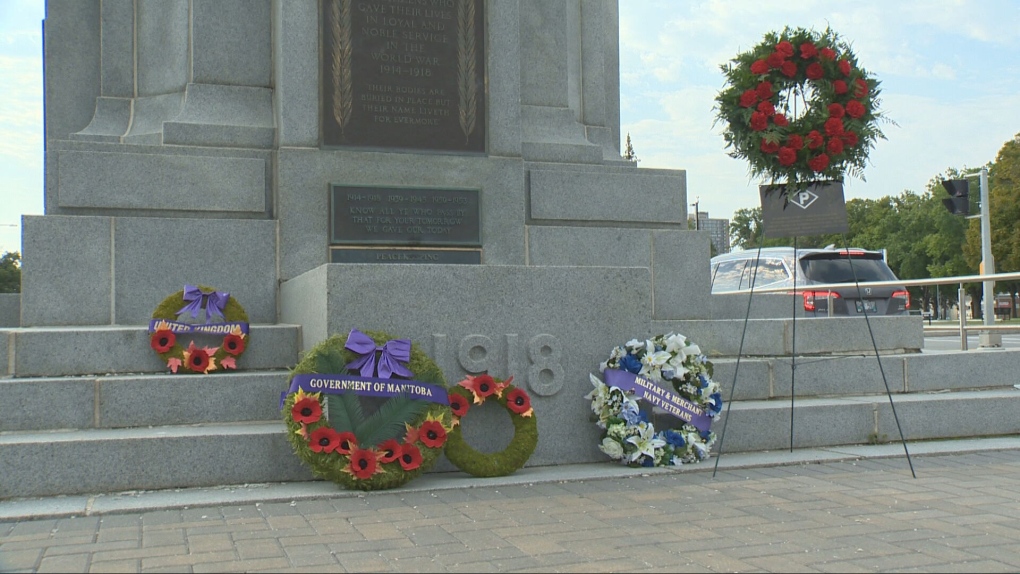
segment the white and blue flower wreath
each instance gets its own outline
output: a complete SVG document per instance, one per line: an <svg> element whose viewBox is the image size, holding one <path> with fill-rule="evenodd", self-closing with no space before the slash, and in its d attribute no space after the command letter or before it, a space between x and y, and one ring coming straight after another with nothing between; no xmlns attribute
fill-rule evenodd
<svg viewBox="0 0 1020 574"><path fill-rule="evenodd" d="M710 429L711 421L718 420L723 404L719 384L712 380L712 364L698 347L682 335L670 333L642 341L635 339L613 349L608 359L599 366L605 380L589 375L594 388L585 398L590 400L596 423L603 432L599 446L602 452L626 465L643 467L672 466L699 462L707 458L717 435ZM649 418L647 410L640 407L641 400L676 418L678 424L673 428L657 430Z"/></svg>

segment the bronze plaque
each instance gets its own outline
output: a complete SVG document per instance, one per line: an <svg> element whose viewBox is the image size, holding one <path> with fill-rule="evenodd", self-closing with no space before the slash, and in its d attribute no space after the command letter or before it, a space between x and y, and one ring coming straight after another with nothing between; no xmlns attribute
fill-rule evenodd
<svg viewBox="0 0 1020 574"><path fill-rule="evenodd" d="M400 246L481 247L479 191L470 189L399 188L331 185L330 245L389 245Z"/></svg>
<svg viewBox="0 0 1020 574"><path fill-rule="evenodd" d="M321 130L323 147L387 148L457 152L486 152L486 121L485 40L482 0L322 0L322 91Z"/></svg>
<svg viewBox="0 0 1020 574"><path fill-rule="evenodd" d="M412 264L416 263L439 264L481 264L481 250L410 249L386 248L330 248L330 263L397 263Z"/></svg>

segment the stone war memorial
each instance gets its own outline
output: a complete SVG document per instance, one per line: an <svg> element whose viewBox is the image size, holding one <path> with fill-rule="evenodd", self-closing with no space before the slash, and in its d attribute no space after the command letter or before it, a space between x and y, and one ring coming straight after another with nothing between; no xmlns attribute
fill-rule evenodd
<svg viewBox="0 0 1020 574"><path fill-rule="evenodd" d="M792 352L790 298L733 296L722 303L710 294L708 232L688 229L685 171L640 168L620 156L618 4L613 0L48 0L44 25L45 87L45 215L23 219L23 279L19 327L0 330L0 455L0 498L314 479L292 450L279 407L294 367L319 343L359 330L408 339L439 368L447 385L485 373L527 392L537 418L538 440L528 467L607 461L586 395L610 351L627 341L676 331L692 338L716 364L715 378L729 395L738 349L759 359L740 362L741 401L784 395L782 356ZM207 374L171 372L149 335L155 309L186 286L206 286L224 294L226 320L244 324L242 354L208 356L220 368ZM838 350L870 369L873 339L851 319L798 322L796 350L808 354ZM732 417L724 452L784 447L788 432L773 408L747 409ZM462 430L477 449L498 452L515 432L501 409L482 409ZM876 317L878 351L915 354L921 345L921 323L905 317ZM877 414L863 402L851 436L800 435L808 442L862 442ZM801 385L854 369L829 365L797 372ZM443 458L433 472L457 471Z"/></svg>

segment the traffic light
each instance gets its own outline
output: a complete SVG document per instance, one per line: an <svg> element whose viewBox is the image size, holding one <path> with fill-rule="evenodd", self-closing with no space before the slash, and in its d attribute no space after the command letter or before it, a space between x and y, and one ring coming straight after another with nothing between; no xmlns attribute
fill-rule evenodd
<svg viewBox="0 0 1020 574"><path fill-rule="evenodd" d="M969 199L968 195L969 189L969 185L967 179L957 179L955 180L945 180L941 182L951 197L947 199L943 199L943 203L949 212L955 215L963 215L965 216L969 214Z"/></svg>

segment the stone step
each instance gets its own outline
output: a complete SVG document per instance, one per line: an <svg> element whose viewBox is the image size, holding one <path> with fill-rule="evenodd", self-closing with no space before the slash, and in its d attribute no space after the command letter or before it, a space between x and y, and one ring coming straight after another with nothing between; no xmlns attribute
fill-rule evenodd
<svg viewBox="0 0 1020 574"><path fill-rule="evenodd" d="M1015 416L1020 406L1020 391L1007 389L893 395L891 405L888 395L794 399L792 410L790 400L752 401L734 401L730 407L724 407L723 418L712 425L714 430L723 436L722 452L765 451L790 448L790 417L793 412L793 447L798 448L893 442L900 441L900 427L907 441L935 439L1015 435L1020 434L1020 417Z"/></svg>
<svg viewBox="0 0 1020 574"><path fill-rule="evenodd" d="M311 472L292 453L282 421L273 420L259 422L49 431L0 431L0 499L87 493L97 493L251 483L313 480ZM737 401L724 410L723 418L713 425L724 453L769 451L790 448L790 412L794 418L794 448L827 447L899 441L899 432L886 395L857 396L795 399L792 410L789 400ZM1020 391L990 390L893 395L893 403L906 441L985 436L1020 435L1020 420L1014 415L1020 407ZM529 465L538 466L557 464L541 441ZM589 447L597 442L598 428L589 424L580 426L577 438ZM443 459L434 471L450 471L450 465ZM551 414L539 421L555 425L555 415Z"/></svg>
<svg viewBox="0 0 1020 574"><path fill-rule="evenodd" d="M286 438L284 423L274 421L257 423L154 427L144 428L0 433L0 499L9 498L109 492L304 480L312 479L310 471L301 465Z"/></svg>
<svg viewBox="0 0 1020 574"><path fill-rule="evenodd" d="M0 376L17 377L50 377L129 373L168 373L169 369L150 346L147 325L115 325L86 327L31 327L12 329L0 329L0 348L8 351L0 354ZM280 324L251 324L250 339L245 351L237 361L238 370L288 369L296 363L300 347L301 329L298 325Z"/></svg>
<svg viewBox="0 0 1020 574"><path fill-rule="evenodd" d="M236 371L214 374L119 375L96 377L62 377L0 379L0 431L32 431L66 429L108 429L112 428L262 421L280 419L278 401L281 392L287 390L289 371L275 370L271 371Z"/></svg>
<svg viewBox="0 0 1020 574"><path fill-rule="evenodd" d="M791 318L726 319L653 321L652 328L658 333L674 332L682 333L697 343L709 357L818 355L874 353L876 348L881 353L919 352L923 347L923 323L915 316L877 316L866 319L857 317Z"/></svg>
<svg viewBox="0 0 1020 574"><path fill-rule="evenodd" d="M1012 388L1017 381L1014 369L1020 362L1020 349L1003 349L987 352L956 353L916 353L880 355L881 361L873 354L785 357L746 357L739 359L728 357L712 359L714 370L713 379L723 385L723 397L729 397L734 383L734 374L739 375L733 395L734 400L759 400L794 397L812 397L883 394L888 390L894 394L943 392L947 391Z"/></svg>

